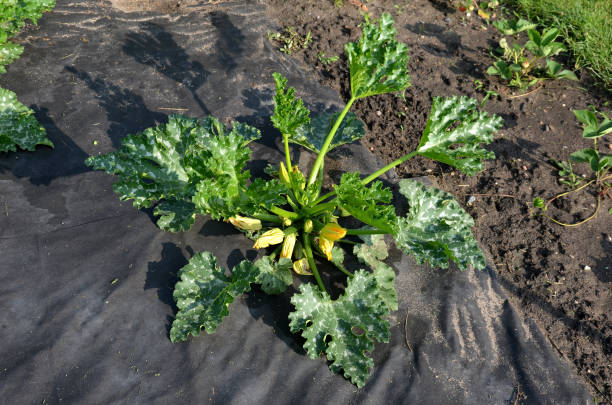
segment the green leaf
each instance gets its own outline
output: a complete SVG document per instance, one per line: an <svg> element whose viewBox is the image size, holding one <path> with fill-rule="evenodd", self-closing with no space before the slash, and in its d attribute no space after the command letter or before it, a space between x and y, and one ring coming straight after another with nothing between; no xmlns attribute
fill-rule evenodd
<svg viewBox="0 0 612 405"><path fill-rule="evenodd" d="M293 278L291 270L293 264L291 260L287 258L282 258L275 262L274 263L270 256L265 256L254 263L259 272L256 282L261 285L263 291L268 294L279 294L285 291L287 287L293 283Z"/></svg>
<svg viewBox="0 0 612 405"><path fill-rule="evenodd" d="M344 173L341 178L340 184L334 187L337 195L337 200L340 207L347 211L353 216L359 220L369 225L391 233L393 225L397 220L394 207L390 204L393 196L391 190L384 187L381 181L373 181L368 188L362 183L358 172L352 173Z"/></svg>
<svg viewBox="0 0 612 405"><path fill-rule="evenodd" d="M397 293L395 289L395 273L393 269L382 261L386 259L388 255L387 245L384 240L384 235L375 234L373 235L359 235L363 243L354 246L353 253L356 255L360 262L365 264L372 269L377 282L379 294L381 298L385 303L390 311L394 311L398 309L398 302Z"/></svg>
<svg viewBox="0 0 612 405"><path fill-rule="evenodd" d="M539 48L543 45L542 43L542 39L540 33L535 29L529 29L527 32L530 40L535 46Z"/></svg>
<svg viewBox="0 0 612 405"><path fill-rule="evenodd" d="M604 155L600 157L599 162L599 170L601 170L607 168L612 167L612 155Z"/></svg>
<svg viewBox="0 0 612 405"><path fill-rule="evenodd" d="M597 117L593 111L589 110L573 110L573 112L577 119L587 127L592 128L597 128L598 126L598 122Z"/></svg>
<svg viewBox="0 0 612 405"><path fill-rule="evenodd" d="M546 62L546 67L548 75L555 78L573 80L579 80L576 76L572 71L568 70L562 70L562 65L555 61L548 59Z"/></svg>
<svg viewBox="0 0 612 405"><path fill-rule="evenodd" d="M599 154L595 149L587 148L582 150L574 152L569 155L571 159L577 162L586 162L590 164L592 170L596 173L599 169Z"/></svg>
<svg viewBox="0 0 612 405"><path fill-rule="evenodd" d="M343 249L335 245L332 249L332 256L331 263L339 267L342 267L344 262L344 253Z"/></svg>
<svg viewBox="0 0 612 405"><path fill-rule="evenodd" d="M45 145L53 147L53 143L47 138L45 129L39 124L34 115L34 111L19 102L14 92L0 88L0 152L16 151L18 147L25 150L34 151L37 145Z"/></svg>
<svg viewBox="0 0 612 405"><path fill-rule="evenodd" d="M400 181L400 193L406 197L411 207L405 218L399 218L394 230L394 236L397 246L405 252L413 255L419 264L429 262L432 266L444 268L448 268L448 259L456 262L461 269L465 269L469 264L480 270L485 267L485 259L471 231L474 221L461 207L450 194L415 181L405 179Z"/></svg>
<svg viewBox="0 0 612 405"><path fill-rule="evenodd" d="M335 123L339 113L323 113L314 117L309 124L300 126L294 135L289 137L289 141L300 145L316 153L320 152L325 139ZM359 119L356 114L349 111L340 125L329 147L328 152L341 145L353 142L360 139L365 135L365 131L363 123Z"/></svg>
<svg viewBox="0 0 612 405"><path fill-rule="evenodd" d="M533 206L536 208L544 209L545 207L545 203L543 199L539 197L535 197L533 201Z"/></svg>
<svg viewBox="0 0 612 405"><path fill-rule="evenodd" d="M25 24L26 20L30 20L34 25L44 12L50 11L55 5L55 0L3 0L0 12L0 39L5 39L16 34Z"/></svg>
<svg viewBox="0 0 612 405"><path fill-rule="evenodd" d="M284 136L289 135L295 135L296 131L299 127L310 123L310 112L304 105L302 100L294 96L295 90L293 87L287 88L287 79L280 74L275 72L273 75L276 87L274 114L270 117L273 124Z"/></svg>
<svg viewBox="0 0 612 405"><path fill-rule="evenodd" d="M456 168L469 175L473 174L483 169L483 159L491 159L495 157L494 153L480 147L480 143L489 144L493 139L493 133L502 127L503 123L502 118L494 115L490 116L485 112L476 111L477 101L466 97L455 97L448 98L434 97L431 112L417 151L418 154L447 164Z"/></svg>
<svg viewBox="0 0 612 405"><path fill-rule="evenodd" d="M336 373L344 370L344 376L360 388L365 384L369 374L369 369L373 367L373 360L365 354L374 350L374 341L389 342L389 322L382 317L389 314L387 306L379 295L376 280L373 275L361 269L349 280L344 294L336 300L332 300L327 293L320 290L311 283L300 285L300 293L294 294L290 301L297 309L289 315L291 332L296 333L302 330L302 335L306 340L304 347L310 357L314 359L325 353L330 363L330 369Z"/></svg>
<svg viewBox="0 0 612 405"><path fill-rule="evenodd" d="M487 69L487 74L492 75L498 75L502 77L503 79L507 80L511 80L512 78L512 73L510 70L509 66L504 61L500 60L497 61L493 63L495 64Z"/></svg>
<svg viewBox="0 0 612 405"><path fill-rule="evenodd" d="M189 201L168 199L155 206L154 215L160 217L157 222L158 227L164 231L175 232L185 231L189 230L195 221L196 212L195 205Z"/></svg>
<svg viewBox="0 0 612 405"><path fill-rule="evenodd" d="M230 277L226 276L224 270L217 266L215 257L209 252L195 254L188 264L179 271L180 280L176 285L173 295L179 309L170 331L171 342L185 341L189 335L198 336L203 327L209 334L213 333L221 322L223 317L229 315L229 305L233 302L235 297L250 290L250 284L255 283L259 273L257 267L247 260L235 266Z"/></svg>
<svg viewBox="0 0 612 405"><path fill-rule="evenodd" d="M541 45L544 46L550 45L558 36L560 33L559 29L555 28L551 28L544 31L543 32L541 39Z"/></svg>
<svg viewBox="0 0 612 405"><path fill-rule="evenodd" d="M226 218L235 214L243 207L250 212L254 205L249 194L261 193L264 201L279 190L278 183L264 184L260 181L247 188L246 183L250 176L244 168L250 156L250 149L245 146L260 135L259 131L245 124L235 123L230 132L215 117L209 117L199 120L173 114L167 123L124 138L118 151L103 155L89 157L85 162L89 166L120 177L113 187L122 200L133 199L136 207L150 207L154 202L163 201L154 212L162 217L158 223L162 229L173 231L189 229L196 213L210 213L213 218ZM275 202L280 197L276 193Z"/></svg>
<svg viewBox="0 0 612 405"><path fill-rule="evenodd" d="M395 40L396 31L393 25L393 20L390 14L383 13L378 25L370 22L369 17L364 14L363 34L357 43L349 43L345 46L350 70L351 92L352 96L357 99L378 94L403 91L410 85L410 79L406 65L409 58L407 46Z"/></svg>
<svg viewBox="0 0 612 405"><path fill-rule="evenodd" d="M493 24L502 34L507 35L514 35L520 32L530 29L535 28L536 24L528 22L529 21L522 19L517 20L519 21L509 20L502 20L494 21Z"/></svg>
<svg viewBox="0 0 612 405"><path fill-rule="evenodd" d="M23 52L24 48L21 46L10 42L4 43L0 43L0 73L6 73L5 65L7 65L18 59Z"/></svg>

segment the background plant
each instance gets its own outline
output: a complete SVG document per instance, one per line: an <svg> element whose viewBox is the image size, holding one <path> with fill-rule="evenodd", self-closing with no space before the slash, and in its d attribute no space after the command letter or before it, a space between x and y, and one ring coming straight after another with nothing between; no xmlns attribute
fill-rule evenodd
<svg viewBox="0 0 612 405"><path fill-rule="evenodd" d="M285 28L283 32L267 32L268 39L276 41L280 44L280 51L290 55L295 51L302 49L306 49L312 41L311 34L310 30L305 36L301 36L294 28L290 26Z"/></svg>
<svg viewBox="0 0 612 405"><path fill-rule="evenodd" d="M358 172L344 173L332 190L322 195L325 155L338 146L358 140L365 135L363 123L349 110L357 100L379 94L402 92L411 84L407 72L408 48L396 41L391 15L383 14L378 22L366 18L361 39L345 46L350 72L351 97L342 111L313 116L280 74L273 74L276 89L274 112L270 120L283 136L284 160L267 168L270 178L252 178L245 166L251 155L248 144L261 136L257 129L238 122L228 129L212 116L201 120L171 115L168 123L125 138L118 152L87 158L88 165L120 177L113 187L122 200L132 199L137 207L154 206L160 228L173 232L189 229L197 215L209 215L214 219L228 221L254 241L254 249L266 249L266 253L256 262L243 261L232 269L230 277L218 266L211 252L196 253L180 272L174 295L179 310L171 328L170 339L175 342L199 335L203 327L209 334L215 331L235 297L258 283L265 293L278 294L297 283L291 301L295 309L289 316L291 331L302 335L306 341L304 347L311 359L326 354L332 371L341 372L359 387L364 385L374 361L368 356L376 342L388 342L390 336L388 315L398 307L394 270L382 261L387 257L387 247L383 234L389 234L401 250L414 256L417 262L445 268L451 260L463 269L469 267L484 268L485 259L470 229L474 221L449 194L413 180L401 180L398 190L410 203L409 212L398 214L392 202L393 193L376 178L418 154L442 162L470 175L482 170L484 159L494 158L493 153L482 148L480 143L491 143L494 132L502 126L501 118L477 111L477 101L466 97L434 98L429 119L417 149L365 177ZM291 161L290 144L296 144L316 154L316 159L308 176ZM323 280L329 270L346 274L346 286L343 293L333 300ZM354 271L344 266L345 251L338 246L348 246L364 268Z"/></svg>
<svg viewBox="0 0 612 405"><path fill-rule="evenodd" d="M503 0L503 3L511 7L525 17L549 28L555 27L561 30L564 39L572 53L575 61L575 69L586 68L608 91L612 91L612 42L609 38L612 38L612 8L608 0Z"/></svg>
<svg viewBox="0 0 612 405"><path fill-rule="evenodd" d="M37 145L45 145L53 147L53 143L46 137L46 130L36 121L33 111L18 101L14 92L0 88L0 152L16 151L17 147L27 150L33 151ZM28 20L35 24L42 14L52 9L55 5L55 0L3 0L0 9L0 73L6 73L6 66L16 60L23 52L22 46L9 41L11 37L18 33Z"/></svg>
<svg viewBox="0 0 612 405"><path fill-rule="evenodd" d="M502 38L499 42L500 47L497 51L499 56L494 55L497 60L486 72L491 75L498 75L508 82L511 87L527 88L544 79L561 79L578 80L574 73L569 70L563 68L561 64L550 58L566 50L563 44L555 41L561 32L556 28L546 29L541 33L524 20L513 22L502 20L494 23L496 28L507 35L515 35L522 31L527 31L529 39L523 46L518 43L509 44L507 38Z"/></svg>
<svg viewBox="0 0 612 405"><path fill-rule="evenodd" d="M583 138L593 140L593 147L574 152L570 154L570 159L578 163L588 163L592 173L591 178L582 185L570 191L557 195L545 203L543 199L538 197L534 201L534 207L546 211L552 202L571 193L582 190L591 185L597 186L597 204L594 213L585 219L576 223L570 224L564 223L548 216L544 215L547 218L560 225L567 226L576 226L586 222L594 218L597 214L601 206L601 199L607 197L612 200L610 179L612 179L612 155L598 152L597 140L606 135L612 133L612 122L606 114L596 110L591 106L592 110L573 110L576 117L583 125ZM562 162L562 169L559 174L563 173L567 176L564 184L573 185L577 186L583 180L577 181L572 169L571 163ZM597 113L602 117L601 121L598 120Z"/></svg>

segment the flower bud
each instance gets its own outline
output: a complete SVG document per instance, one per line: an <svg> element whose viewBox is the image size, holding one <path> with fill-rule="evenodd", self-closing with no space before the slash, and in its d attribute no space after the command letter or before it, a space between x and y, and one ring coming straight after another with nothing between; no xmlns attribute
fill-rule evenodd
<svg viewBox="0 0 612 405"><path fill-rule="evenodd" d="M332 260L333 241L330 240L324 237L320 237L318 243L318 245L321 250L326 256L328 261Z"/></svg>
<svg viewBox="0 0 612 405"><path fill-rule="evenodd" d="M228 219L231 224L240 229L247 230L260 230L262 227L261 221L258 219L244 217L237 215Z"/></svg>
<svg viewBox="0 0 612 405"><path fill-rule="evenodd" d="M297 165L293 165L292 170L293 174L300 174L299 179L301 179L299 185L302 191L303 190L305 189L305 178L303 174L300 171Z"/></svg>
<svg viewBox="0 0 612 405"><path fill-rule="evenodd" d="M296 241L296 233L290 233L285 236L280 256L280 258L286 258L291 259L291 258L294 248Z"/></svg>
<svg viewBox="0 0 612 405"><path fill-rule="evenodd" d="M528 63L530 62L526 61L522 63L522 67L526 69L527 68L528 68L530 64Z"/></svg>
<svg viewBox="0 0 612 405"><path fill-rule="evenodd" d="M346 229L340 226L336 223L328 223L321 229L320 234L321 237L333 242L342 238L346 235Z"/></svg>
<svg viewBox="0 0 612 405"><path fill-rule="evenodd" d="M282 217L284 218L282 218L283 224L283 226L287 227L291 225L292 223L291 219L287 218Z"/></svg>
<svg viewBox="0 0 612 405"><path fill-rule="evenodd" d="M283 162L280 163L279 177L281 181L287 185L290 185L290 180L288 172Z"/></svg>
<svg viewBox="0 0 612 405"><path fill-rule="evenodd" d="M304 232L307 233L311 233L313 228L313 223L311 219L307 219L304 223Z"/></svg>
<svg viewBox="0 0 612 405"><path fill-rule="evenodd" d="M310 268L308 262L306 258L301 258L303 259L298 260L293 263L293 269L296 274L303 275L310 275L314 274L310 271Z"/></svg>
<svg viewBox="0 0 612 405"><path fill-rule="evenodd" d="M253 247L255 249L265 248L271 245L279 244L283 241L285 234L281 229L277 228L273 228L263 233L256 241Z"/></svg>

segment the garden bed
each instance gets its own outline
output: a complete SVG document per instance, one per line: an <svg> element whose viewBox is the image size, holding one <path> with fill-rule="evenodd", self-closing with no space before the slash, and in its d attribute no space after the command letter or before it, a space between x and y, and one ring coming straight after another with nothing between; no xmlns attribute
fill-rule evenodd
<svg viewBox="0 0 612 405"><path fill-rule="evenodd" d="M476 89L475 79L501 95L486 102L485 109L503 116L506 126L490 147L498 158L488 163L484 172L475 177L467 177L450 167L423 159L415 159L396 169L399 176L427 175L439 187L455 195L476 221L475 234L495 267L511 301L517 305L525 316L536 320L560 355L569 360L600 401L612 401L612 327L609 315L612 309L612 215L608 214L612 201L605 199L596 218L578 227L562 227L542 217L533 217L532 199L539 196L546 199L568 190L558 182L557 169L549 163L550 159L567 161L571 152L590 146L582 137L582 127L571 111L594 105L599 111L610 112L610 94L594 85L588 73L582 72L579 83L564 81L547 82L540 88L524 96L515 95L497 79L484 73L493 62L488 49L497 46L500 33L474 14L468 18L445 1L389 2L375 0L362 3L375 16L387 11L396 19L398 37L410 47L412 85L405 93L406 101L390 95L379 96L356 104L357 113L370 129L362 143L387 163L414 149L426 122L433 96L463 94L482 99L485 93ZM312 45L294 52L293 56L307 66L315 66L317 73L313 78L338 90L346 100L349 89L343 44L359 36L362 8L359 2L345 1L343 7L334 7L333 2L287 2L271 0L267 10L284 27L293 26L302 37L311 31ZM596 189L572 195L547 213L565 222L578 222L592 214L596 209L597 193ZM607 135L600 144L601 151L610 153L612 139ZM337 62L325 63L320 54L326 57L340 56ZM588 174L586 165L577 165L577 173ZM567 66L572 66L571 60L565 60Z"/></svg>
<svg viewBox="0 0 612 405"><path fill-rule="evenodd" d="M178 270L198 251L213 251L221 267L230 269L243 259L258 257L250 242L229 225L200 216L188 232L164 233L155 226L153 210L138 211L130 202L120 202L110 187L117 180L84 165L86 157L116 150L126 136L166 122L172 112L199 118L212 113L228 125L238 119L261 129L262 139L251 144L254 160L247 167L260 176L267 162L281 161L279 135L269 122L274 92L272 72L279 71L316 112L341 109L337 93L346 98L348 78L341 46L359 36L360 10L350 2L340 9L324 2L267 3L246 1L118 1L62 2L35 27L30 26L15 39L27 49L0 82L34 110L56 148L0 155L0 200L5 212L0 218L0 248L4 254L2 276L2 397L16 403L173 403L179 401L224 403L307 403L329 401L344 403L422 402L435 403L588 403L593 396L601 403L609 396L610 307L608 262L610 218L605 212L581 227L565 229L529 215L529 205L534 196L549 196L561 190L544 154L565 161L569 153L582 147L580 130L570 109L605 103L572 83L550 83L530 96L487 102L485 109L503 116L506 126L490 146L499 158L488 163L485 172L470 179L447 167L418 159L384 180L397 191L398 177L426 176L439 187L454 193L476 219L475 233L491 264L483 272L431 269L392 249L388 261L395 269L400 309L390 315L391 342L376 345L371 378L361 391L328 369L326 361L306 359L302 338L289 332L289 293L269 298L257 287L236 301L216 333L171 344L168 331L177 311L171 296ZM335 183L340 171L361 170L364 174L413 149L423 129L434 96L477 95L472 80L487 81L482 73L488 64L484 49L494 38L492 30L482 31L472 22L462 25L452 9L426 3L398 8L387 5L397 21L399 39L410 45L412 83L404 100L398 97L375 97L355 105L368 130L364 142L337 149L325 167ZM275 29L270 14L303 35L311 30L312 42L293 59L279 52L265 31ZM293 158L306 168L312 157L302 151ZM385 8L372 1L366 5L378 17ZM571 209L591 204L589 194L572 204ZM571 360L585 385L569 369L563 358ZM399 199L397 214L406 212L406 202ZM325 282L340 285L326 272ZM524 312L518 316L508 298ZM547 340L533 320L549 335Z"/></svg>

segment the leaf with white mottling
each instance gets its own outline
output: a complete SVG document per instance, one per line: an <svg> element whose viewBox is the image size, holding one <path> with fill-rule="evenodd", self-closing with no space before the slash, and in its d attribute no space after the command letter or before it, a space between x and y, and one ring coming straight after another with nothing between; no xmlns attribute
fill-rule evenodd
<svg viewBox="0 0 612 405"><path fill-rule="evenodd" d="M5 89L0 88L0 152L16 151L18 147L25 150L34 151L37 145L45 145L53 147L53 143L46 137L46 131L35 118L33 110L27 107L18 101L15 93Z"/></svg>
<svg viewBox="0 0 612 405"><path fill-rule="evenodd" d="M327 293L320 290L313 284L302 284L299 292L290 299L296 310L289 315L291 332L296 333L302 331L302 335L306 340L304 347L310 357L314 359L325 353L330 363L330 368L335 374L343 370L343 374L359 387L364 385L369 375L369 369L373 367L373 360L366 355L374 350L374 341L388 342L390 337L389 324L383 317L389 313L387 306L379 295L375 276L361 269L349 280L344 294L336 300L332 300Z"/></svg>
<svg viewBox="0 0 612 405"><path fill-rule="evenodd" d="M171 328L170 335L172 343L186 340L189 335L198 336L203 327L209 334L213 333L221 322L223 317L229 315L229 306L239 294L250 291L250 284L255 283L259 273L258 268L249 261L244 261L233 268L231 277L226 276L224 270L217 266L215 257L209 252L195 254L188 264L179 271L180 280L176 285L173 295L179 309Z"/></svg>
<svg viewBox="0 0 612 405"><path fill-rule="evenodd" d="M451 194L445 192L412 180L405 179L400 181L400 193L406 197L410 205L409 211L406 216L398 219L393 234L398 247L405 252L413 255L418 263L428 262L433 266L444 268L448 268L448 259L456 262L461 269L465 269L469 264L479 269L485 268L485 259L471 231L474 222L471 216L464 211Z"/></svg>

